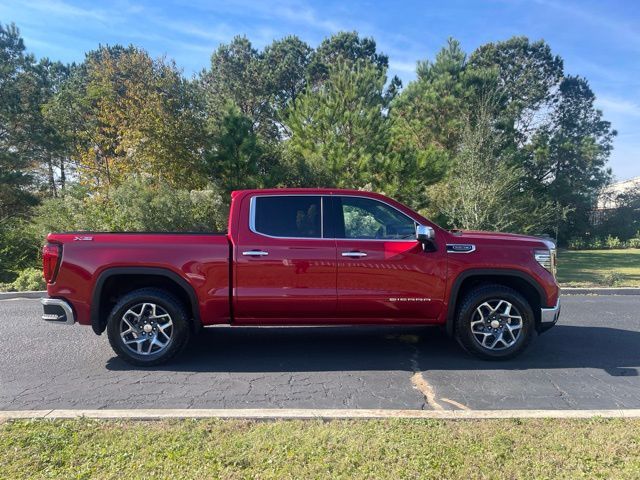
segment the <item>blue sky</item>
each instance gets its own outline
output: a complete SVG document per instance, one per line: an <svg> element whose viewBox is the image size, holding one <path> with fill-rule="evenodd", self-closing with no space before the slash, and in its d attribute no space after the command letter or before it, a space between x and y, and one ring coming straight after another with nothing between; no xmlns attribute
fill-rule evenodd
<svg viewBox="0 0 640 480"><path fill-rule="evenodd" d="M0 0L0 23L15 22L21 30L28 49L38 57L46 56L64 61L82 61L85 52L96 48L98 44L132 43L143 47L155 56L165 55L175 59L188 77L208 66L210 54L222 42L228 42L235 34L246 34L258 48L288 34L296 34L315 47L324 37L340 30L356 30L366 36L374 36L380 50L390 56L391 73L399 75L405 83L414 78L415 62L421 59L432 59L450 35L457 38L468 53L485 42L506 39L514 35L525 35L532 39L545 39L564 60L566 73L586 76L597 96L597 104L619 132L610 164L618 180L640 175L640 1L514 0L375 1L255 0L226 1L136 0L119 0L112 2L61 0L39 0L17 1Z"/></svg>

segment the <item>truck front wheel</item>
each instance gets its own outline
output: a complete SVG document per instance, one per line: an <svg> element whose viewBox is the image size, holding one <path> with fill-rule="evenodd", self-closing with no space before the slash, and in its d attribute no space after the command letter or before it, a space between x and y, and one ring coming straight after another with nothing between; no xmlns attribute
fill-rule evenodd
<svg viewBox="0 0 640 480"><path fill-rule="evenodd" d="M455 328L455 335L457 340L466 350L483 359L496 360L512 358L521 353L529 344L535 335L535 321L533 312L527 300L518 292L510 288L500 285L485 285L476 288L467 293L461 303L457 313Z"/></svg>
<svg viewBox="0 0 640 480"><path fill-rule="evenodd" d="M164 290L153 288L143 288L124 295L113 308L109 316L107 326L107 332L110 344L117 355L128 363L139 366L152 366L166 362L182 350L189 341L190 332L188 315L182 303L172 295Z"/></svg>

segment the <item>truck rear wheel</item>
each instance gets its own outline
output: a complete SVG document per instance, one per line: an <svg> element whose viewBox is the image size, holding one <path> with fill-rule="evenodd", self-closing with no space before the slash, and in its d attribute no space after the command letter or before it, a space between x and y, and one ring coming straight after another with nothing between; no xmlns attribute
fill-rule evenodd
<svg viewBox="0 0 640 480"><path fill-rule="evenodd" d="M501 285L484 285L471 290L464 298L457 313L455 328L455 335L458 342L468 351L481 358L491 360L499 360L513 358L522 352L529 344L536 334L535 327L535 318L531 307L525 298L515 290Z"/></svg>
<svg viewBox="0 0 640 480"><path fill-rule="evenodd" d="M169 293L163 290L154 288L143 288L124 295L113 308L108 318L107 329L108 338L113 350L117 355L128 363L138 366L151 366L163 363L171 359L185 347L190 338L189 318L185 308L179 300Z"/></svg>

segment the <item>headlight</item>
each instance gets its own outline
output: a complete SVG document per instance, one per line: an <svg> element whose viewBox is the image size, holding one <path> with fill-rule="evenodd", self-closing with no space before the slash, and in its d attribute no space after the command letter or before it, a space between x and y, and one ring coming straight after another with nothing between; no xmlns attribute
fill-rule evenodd
<svg viewBox="0 0 640 480"><path fill-rule="evenodd" d="M551 249L549 250L535 250L534 253L535 260L544 268L553 274L554 278L556 275L556 249Z"/></svg>

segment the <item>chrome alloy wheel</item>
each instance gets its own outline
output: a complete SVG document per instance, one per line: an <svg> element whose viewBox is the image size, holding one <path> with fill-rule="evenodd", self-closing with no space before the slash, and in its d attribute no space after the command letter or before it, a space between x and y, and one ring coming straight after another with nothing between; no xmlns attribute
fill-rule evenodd
<svg viewBox="0 0 640 480"><path fill-rule="evenodd" d="M476 341L484 348L495 351L507 349L514 345L522 332L523 322L521 314L513 304L505 300L497 299L486 301L479 305L476 309L472 317L470 325L471 331Z"/></svg>
<svg viewBox="0 0 640 480"><path fill-rule="evenodd" d="M159 305L152 303L140 303L133 306L126 311L121 318L120 325L120 335L125 346L133 352L139 355L149 355L158 353L166 349L171 342L173 331L173 323L169 314Z"/></svg>

